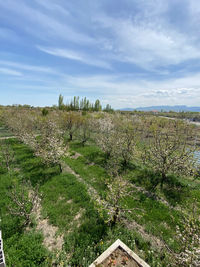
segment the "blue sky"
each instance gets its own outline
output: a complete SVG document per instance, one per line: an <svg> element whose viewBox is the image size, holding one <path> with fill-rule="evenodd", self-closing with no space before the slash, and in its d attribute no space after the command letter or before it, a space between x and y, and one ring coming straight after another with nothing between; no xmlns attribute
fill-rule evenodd
<svg viewBox="0 0 200 267"><path fill-rule="evenodd" d="M66 101L71 99L74 95L88 98L92 101L99 98L104 105L108 103L117 108L159 105L179 105L200 106L200 1L194 0L77 0L73 1L65 0L0 0L0 104L26 104L41 106L57 104L58 95L61 93Z"/></svg>

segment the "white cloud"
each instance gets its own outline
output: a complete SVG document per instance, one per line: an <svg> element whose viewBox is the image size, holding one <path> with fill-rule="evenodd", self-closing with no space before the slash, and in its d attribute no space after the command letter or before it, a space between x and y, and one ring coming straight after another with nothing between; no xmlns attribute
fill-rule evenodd
<svg viewBox="0 0 200 267"><path fill-rule="evenodd" d="M82 54L79 52L74 51L72 50L57 48L49 48L38 46L37 47L38 49L42 51L51 55L52 55L69 59L77 61L90 65L108 69L112 69L111 68L110 64L105 61L96 59L97 58L92 58L91 56Z"/></svg>
<svg viewBox="0 0 200 267"><path fill-rule="evenodd" d="M96 19L96 20L105 30L109 30L111 35L113 36L113 49L114 59L126 62L131 62L144 68L151 69L164 66L175 65L188 60L200 58L200 52L199 47L196 47L187 36L171 28L167 24L164 28L160 25L155 25L155 23L146 23L143 21L139 23L132 19L116 19L104 16Z"/></svg>
<svg viewBox="0 0 200 267"><path fill-rule="evenodd" d="M12 69L6 68L0 68L0 73L4 74L5 75L17 76L21 76L24 75L20 72Z"/></svg>
<svg viewBox="0 0 200 267"><path fill-rule="evenodd" d="M35 2L43 7L48 10L55 12L57 12L63 15L68 16L70 14L68 10L67 10L62 6L58 5L60 4L49 2L51 1L45 0L35 0Z"/></svg>
<svg viewBox="0 0 200 267"><path fill-rule="evenodd" d="M180 78L160 81L154 80L151 81L147 80L133 79L131 80L126 77L113 75L106 75L72 76L67 75L63 83L63 88L66 88L66 92L69 92L68 88L71 88L73 94L73 89L84 95L91 94L99 97L101 100L106 99L116 108L123 107L136 107L140 106L163 105L185 104L188 105L199 105L200 97L200 72L199 74L188 76L184 78Z"/></svg>
<svg viewBox="0 0 200 267"><path fill-rule="evenodd" d="M12 18L16 25L17 25L28 33L33 35L40 39L45 40L53 39L60 40L68 40L72 41L76 43L89 44L93 44L97 42L88 35L78 31L67 23L66 20L58 16L54 16L50 14L46 14L35 8L29 5L32 3L30 1L28 6L28 4L22 0L20 0L20 3L12 0L8 0L5 2L0 0L0 6L2 10L4 9L14 14Z"/></svg>
<svg viewBox="0 0 200 267"><path fill-rule="evenodd" d="M39 66L24 64L16 62L10 61L0 60L0 65L12 67L25 70L28 71L38 72L51 73L55 73L57 72L49 67Z"/></svg>

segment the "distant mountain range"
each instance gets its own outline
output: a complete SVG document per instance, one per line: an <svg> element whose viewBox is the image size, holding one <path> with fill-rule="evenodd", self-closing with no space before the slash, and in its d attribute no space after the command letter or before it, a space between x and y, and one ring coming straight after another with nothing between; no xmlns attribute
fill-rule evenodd
<svg viewBox="0 0 200 267"><path fill-rule="evenodd" d="M200 112L200 107L189 107L185 105L177 105L173 106L154 106L144 107L140 107L133 109L135 108L124 108L119 110L124 111L135 111L133 110L142 111L167 111L165 112L172 111L178 112L185 111L196 112Z"/></svg>

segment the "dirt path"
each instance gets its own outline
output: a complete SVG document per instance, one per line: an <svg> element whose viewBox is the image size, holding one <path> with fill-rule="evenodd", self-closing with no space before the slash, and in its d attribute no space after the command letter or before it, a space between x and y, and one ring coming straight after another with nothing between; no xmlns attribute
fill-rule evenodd
<svg viewBox="0 0 200 267"><path fill-rule="evenodd" d="M97 200L98 200L102 202L102 200L99 195L97 191L90 185L78 174L71 169L68 165L64 163L63 166L63 172L66 172L74 175L77 179L77 180L85 185L90 196L92 200L96 201Z"/></svg>
<svg viewBox="0 0 200 267"><path fill-rule="evenodd" d="M129 186L137 190L137 191L142 193L148 197L153 199L159 202L160 202L165 205L171 209L179 211L182 211L180 207L178 206L175 207L169 204L164 198L157 196L154 194L148 191L141 187L135 185L129 182L129 184L128 182Z"/></svg>
<svg viewBox="0 0 200 267"><path fill-rule="evenodd" d="M61 251L64 243L64 240L63 235L57 235L58 229L58 227L51 225L47 219L42 218L41 211L42 210L41 203L41 199L38 198L38 199L37 203L34 204L33 213L35 215L37 227L35 228L39 231L41 231L44 237L43 243L46 248L50 251L57 251L55 250Z"/></svg>
<svg viewBox="0 0 200 267"><path fill-rule="evenodd" d="M130 230L134 230L138 232L142 235L143 239L150 242L152 246L153 247L160 251L161 250L164 248L166 248L166 245L164 241L163 241L157 237L150 234L145 231L144 227L140 225L134 221L129 221L123 220L123 222L128 229Z"/></svg>
<svg viewBox="0 0 200 267"><path fill-rule="evenodd" d="M15 136L7 136L5 137L0 137L0 140L4 140L14 138L18 138Z"/></svg>
<svg viewBox="0 0 200 267"><path fill-rule="evenodd" d="M133 230L133 229L140 233L145 240L150 242L152 246L153 247L159 250L166 247L165 243L157 237L154 236L146 232L144 227L136 222L137 221L129 221L125 219L122 220L122 221L127 228L131 230ZM100 202L103 203L104 202L106 206L106 201L101 199L97 191L90 185L78 174L72 170L65 162L63 165L63 172L67 172L73 174L77 179L77 180L85 185L90 196L93 201L100 203Z"/></svg>

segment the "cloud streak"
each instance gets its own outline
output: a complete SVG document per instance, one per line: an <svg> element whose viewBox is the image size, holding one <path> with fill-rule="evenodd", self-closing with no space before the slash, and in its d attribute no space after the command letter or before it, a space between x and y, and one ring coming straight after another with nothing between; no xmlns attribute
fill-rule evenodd
<svg viewBox="0 0 200 267"><path fill-rule="evenodd" d="M180 104L197 105L200 101L200 38L199 34L200 10L200 4L195 0L184 0L180 1L168 0L164 1L156 0L118 0L116 6L116 0L87 0L68 1L62 0L35 0L31 1L23 0L0 1L0 15L1 25L0 29L1 51L0 70L1 84L16 97L18 93L26 99L26 94L36 95L33 99L39 98L42 86L47 95L65 94L69 96L78 95L94 98L99 98L106 103L110 102L114 107L133 107L160 104ZM44 97L44 104L54 104ZM6 103L6 92L1 99Z"/></svg>
<svg viewBox="0 0 200 267"><path fill-rule="evenodd" d="M66 49L58 48L49 48L38 46L37 47L38 49L46 53L51 55L68 59L77 61L90 65L102 68L111 69L111 66L106 61L100 60L93 58L90 56L82 54L79 52L74 51Z"/></svg>
<svg viewBox="0 0 200 267"><path fill-rule="evenodd" d="M0 65L12 67L28 71L39 72L50 73L52 73L50 74L55 73L55 69L54 71L53 69L49 67L39 66L24 64L16 62L0 60Z"/></svg>
<svg viewBox="0 0 200 267"><path fill-rule="evenodd" d="M0 73L3 74L11 76L21 76L24 75L20 72L13 69L7 68L1 68L0 66Z"/></svg>

